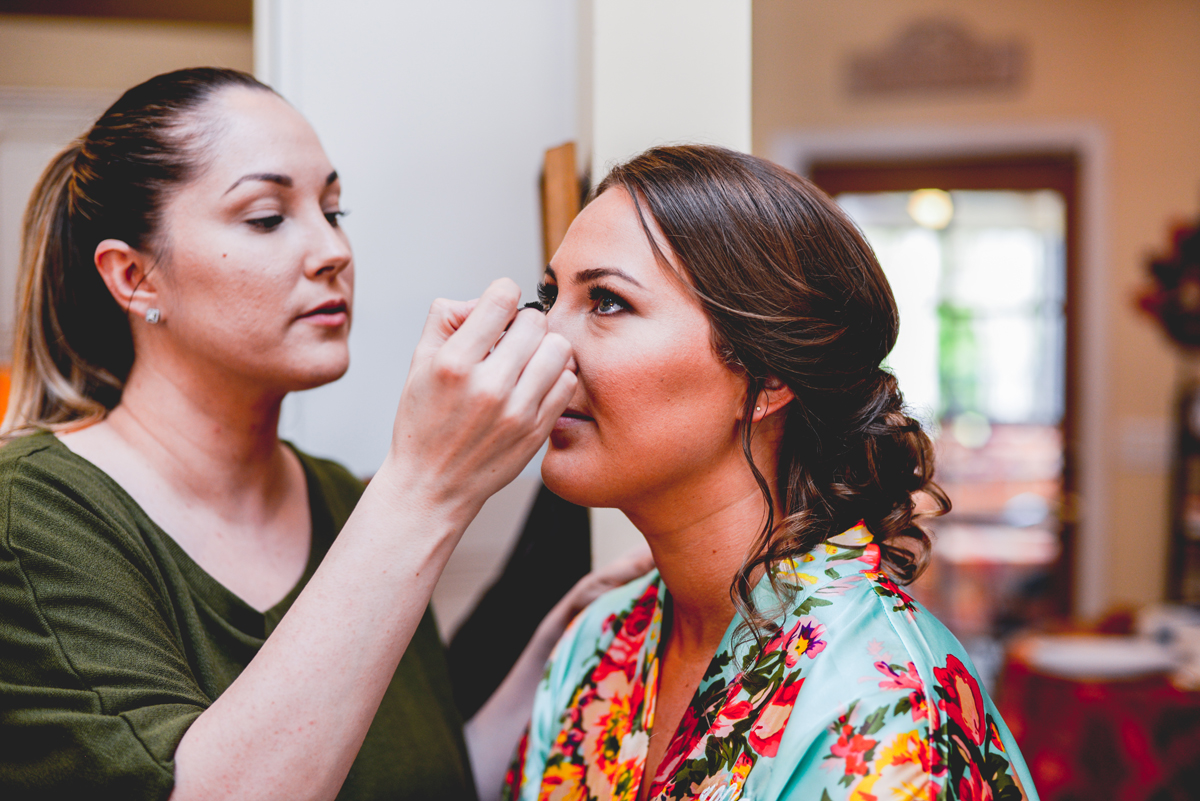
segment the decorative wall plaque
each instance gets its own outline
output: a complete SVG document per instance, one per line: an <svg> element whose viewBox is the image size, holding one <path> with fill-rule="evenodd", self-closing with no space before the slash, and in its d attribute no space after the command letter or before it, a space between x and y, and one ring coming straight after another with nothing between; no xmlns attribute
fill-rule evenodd
<svg viewBox="0 0 1200 801"><path fill-rule="evenodd" d="M856 95L882 95L955 91L985 91L1012 90L1023 82L1027 61L1026 47L1022 42L1015 40L989 42L978 39L960 22L940 18L927 18L913 22L879 50L852 55L848 65L849 93Z"/></svg>

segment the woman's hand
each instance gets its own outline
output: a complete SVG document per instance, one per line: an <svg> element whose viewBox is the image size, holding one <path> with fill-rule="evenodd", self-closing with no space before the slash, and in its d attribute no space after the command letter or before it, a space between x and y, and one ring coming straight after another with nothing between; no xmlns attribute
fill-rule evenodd
<svg viewBox="0 0 1200 801"><path fill-rule="evenodd" d="M399 403L388 460L380 471L396 473L406 494L415 490L435 504L460 502L471 517L489 496L512 480L535 454L574 393L576 382L570 344L560 335L548 333L544 314L534 310L518 311L519 289L509 278L495 281L476 302L435 301L426 323Z"/></svg>
<svg viewBox="0 0 1200 801"><path fill-rule="evenodd" d="M548 616L547 620L557 612L563 617L562 630L579 613L603 594L648 573L655 565L649 546L642 546L631 551L604 567L592 571L579 580Z"/></svg>

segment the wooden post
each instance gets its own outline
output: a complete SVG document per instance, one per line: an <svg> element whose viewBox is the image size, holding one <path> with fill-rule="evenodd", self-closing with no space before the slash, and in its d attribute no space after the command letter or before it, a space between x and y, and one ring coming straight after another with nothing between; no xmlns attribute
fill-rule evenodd
<svg viewBox="0 0 1200 801"><path fill-rule="evenodd" d="M545 154L542 187L542 207L544 262L548 264L561 243L572 221L580 209L581 197L579 177L576 171L575 142L568 142L562 145L547 150Z"/></svg>

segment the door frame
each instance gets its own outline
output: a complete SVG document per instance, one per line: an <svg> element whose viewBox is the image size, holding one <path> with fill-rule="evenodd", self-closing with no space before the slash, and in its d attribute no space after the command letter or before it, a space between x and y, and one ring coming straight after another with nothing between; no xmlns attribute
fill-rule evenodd
<svg viewBox="0 0 1200 801"><path fill-rule="evenodd" d="M1012 125L914 128L864 128L797 131L775 137L768 150L767 157L806 176L814 163L957 161L976 160L990 162L1058 154L1073 156L1077 165L1077 226L1071 313L1068 323L1074 335L1068 384L1073 395L1075 432L1074 469L1075 508L1065 512L1077 522L1073 531L1070 606L1076 616L1090 620L1101 616L1109 603L1106 577L1110 574L1105 502L1107 478L1104 427L1107 400L1107 287L1104 230L1107 217L1107 141L1103 130L1090 122L1058 125Z"/></svg>

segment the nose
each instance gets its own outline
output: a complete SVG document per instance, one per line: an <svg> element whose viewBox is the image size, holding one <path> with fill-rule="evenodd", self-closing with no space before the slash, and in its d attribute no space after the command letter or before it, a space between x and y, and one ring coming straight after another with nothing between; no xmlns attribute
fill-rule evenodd
<svg viewBox="0 0 1200 801"><path fill-rule="evenodd" d="M548 333L556 333L566 338L572 347L572 355L567 368L579 375L579 357L577 341L579 338L576 331L569 325L567 315L558 311L563 307L556 303L546 313L547 329Z"/></svg>
<svg viewBox="0 0 1200 801"><path fill-rule="evenodd" d="M305 272L311 279L321 278L332 279L351 265L353 257L348 238L343 230L335 224L330 223L323 213L318 217L310 254Z"/></svg>

